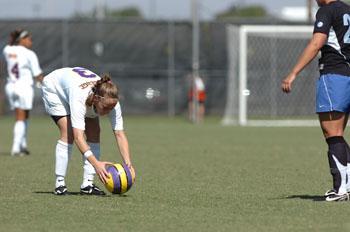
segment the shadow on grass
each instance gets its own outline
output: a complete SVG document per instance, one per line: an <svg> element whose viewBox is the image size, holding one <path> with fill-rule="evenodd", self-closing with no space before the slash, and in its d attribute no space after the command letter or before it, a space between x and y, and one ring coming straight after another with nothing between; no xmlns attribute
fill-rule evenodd
<svg viewBox="0 0 350 232"><path fill-rule="evenodd" d="M29 157L33 155L27 155L23 154L19 155L11 155L11 153L7 151L0 151L0 156L6 156L14 158L18 158Z"/></svg>
<svg viewBox="0 0 350 232"><path fill-rule="evenodd" d="M321 195L322 196L318 195L309 195L303 194L305 195L293 195L285 197L282 198L287 199L300 199L304 200L321 201L325 201L325 197Z"/></svg>
<svg viewBox="0 0 350 232"><path fill-rule="evenodd" d="M72 196L82 196L82 197L86 196L90 197L90 195L83 195L79 193L81 192L68 192L68 193L62 196L62 197L69 196L67 197ZM100 195L102 196L95 195L93 196L100 197L129 197L128 195L124 194L120 195L116 194L108 194L110 195L106 194L108 195ZM47 192L49 191L36 191L32 193L38 194L51 195L57 196L52 192L53 191Z"/></svg>
<svg viewBox="0 0 350 232"><path fill-rule="evenodd" d="M38 194L42 194L55 195L52 191L36 191L32 193ZM81 195L80 192L68 192L68 193L63 196L76 195Z"/></svg>

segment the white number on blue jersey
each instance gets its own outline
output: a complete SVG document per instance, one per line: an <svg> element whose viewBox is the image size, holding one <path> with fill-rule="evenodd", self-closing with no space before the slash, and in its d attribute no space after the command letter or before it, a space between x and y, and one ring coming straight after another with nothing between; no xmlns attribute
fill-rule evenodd
<svg viewBox="0 0 350 232"><path fill-rule="evenodd" d="M350 42L350 25L349 27L350 23L350 15L348 14L344 14L343 17L343 22L344 26L348 26L348 29L345 35L344 36L344 43L349 44Z"/></svg>

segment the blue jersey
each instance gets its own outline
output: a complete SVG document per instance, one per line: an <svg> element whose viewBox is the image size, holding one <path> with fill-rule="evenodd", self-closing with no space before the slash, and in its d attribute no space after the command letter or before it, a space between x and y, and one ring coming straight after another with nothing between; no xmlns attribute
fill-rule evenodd
<svg viewBox="0 0 350 232"><path fill-rule="evenodd" d="M346 76L350 76L350 6L341 1L335 1L321 7L318 11L316 15L316 21L314 27L314 33L323 33L328 36L328 40L326 44L321 48L321 57L319 60L319 68L321 74L338 74Z"/></svg>

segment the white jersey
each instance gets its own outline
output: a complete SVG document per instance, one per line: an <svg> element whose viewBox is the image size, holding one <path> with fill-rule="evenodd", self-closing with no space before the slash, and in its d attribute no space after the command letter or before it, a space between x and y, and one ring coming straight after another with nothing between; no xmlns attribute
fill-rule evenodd
<svg viewBox="0 0 350 232"><path fill-rule="evenodd" d="M205 86L203 80L199 77L196 76L195 78L195 82L196 90L199 91L203 91L205 90Z"/></svg>
<svg viewBox="0 0 350 232"><path fill-rule="evenodd" d="M42 73L37 56L32 50L28 49L23 46L19 45L15 45L11 46L10 45L6 45L3 51L7 64L8 78L8 82L17 82L23 85L33 85L34 82L33 77L39 76Z"/></svg>
<svg viewBox="0 0 350 232"><path fill-rule="evenodd" d="M86 101L90 93L92 93L92 88L96 82L101 79L98 75L84 68L78 67L73 68L64 68L56 70L44 77L42 89L43 91L43 98L47 112L51 115L56 116L70 115L72 124L72 127L83 130L85 130L85 118L94 118L99 116L94 110L93 107L86 106ZM109 114L110 121L114 130L123 130L123 120L119 101L114 108Z"/></svg>

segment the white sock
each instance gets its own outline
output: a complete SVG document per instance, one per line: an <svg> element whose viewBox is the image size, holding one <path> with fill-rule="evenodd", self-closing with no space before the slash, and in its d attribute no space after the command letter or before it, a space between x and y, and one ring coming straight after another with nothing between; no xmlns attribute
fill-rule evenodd
<svg viewBox="0 0 350 232"><path fill-rule="evenodd" d="M347 172L347 179L346 177L347 181L346 187L347 191L350 191L350 163L347 163L346 174Z"/></svg>
<svg viewBox="0 0 350 232"><path fill-rule="evenodd" d="M93 184L95 173L96 173L94 168L87 159L83 156L83 171L84 169L83 178L83 182L81 186L81 188L84 188ZM96 158L97 159L99 160L100 156L100 143L92 143L88 142L88 144L90 147L90 149Z"/></svg>
<svg viewBox="0 0 350 232"><path fill-rule="evenodd" d="M347 193L347 185L346 180L347 176L347 172L346 168L347 170L346 166L345 168L339 170L341 174L341 185L339 189L338 194L343 194Z"/></svg>
<svg viewBox="0 0 350 232"><path fill-rule="evenodd" d="M60 186L66 186L65 181L65 177L63 176L56 175L56 179L55 186L56 188Z"/></svg>
<svg viewBox="0 0 350 232"><path fill-rule="evenodd" d="M21 152L20 151L20 146L25 133L25 122L23 121L16 121L13 132L14 133L12 149L12 154Z"/></svg>
<svg viewBox="0 0 350 232"><path fill-rule="evenodd" d="M25 120L24 123L25 126L24 133L20 146L21 149L26 148L27 148L27 138L28 124L28 120Z"/></svg>
<svg viewBox="0 0 350 232"><path fill-rule="evenodd" d="M71 157L73 145L71 144L66 143L60 140L58 140L56 147L55 157L56 157L55 167L56 181L56 188L62 185L66 185L64 180L67 170L69 158Z"/></svg>
<svg viewBox="0 0 350 232"><path fill-rule="evenodd" d="M346 182L347 176L347 165L345 166L340 163L337 158L334 155L332 156L336 164L337 168L340 173L341 179L341 183L338 192L338 194L345 194L347 191L347 180Z"/></svg>

